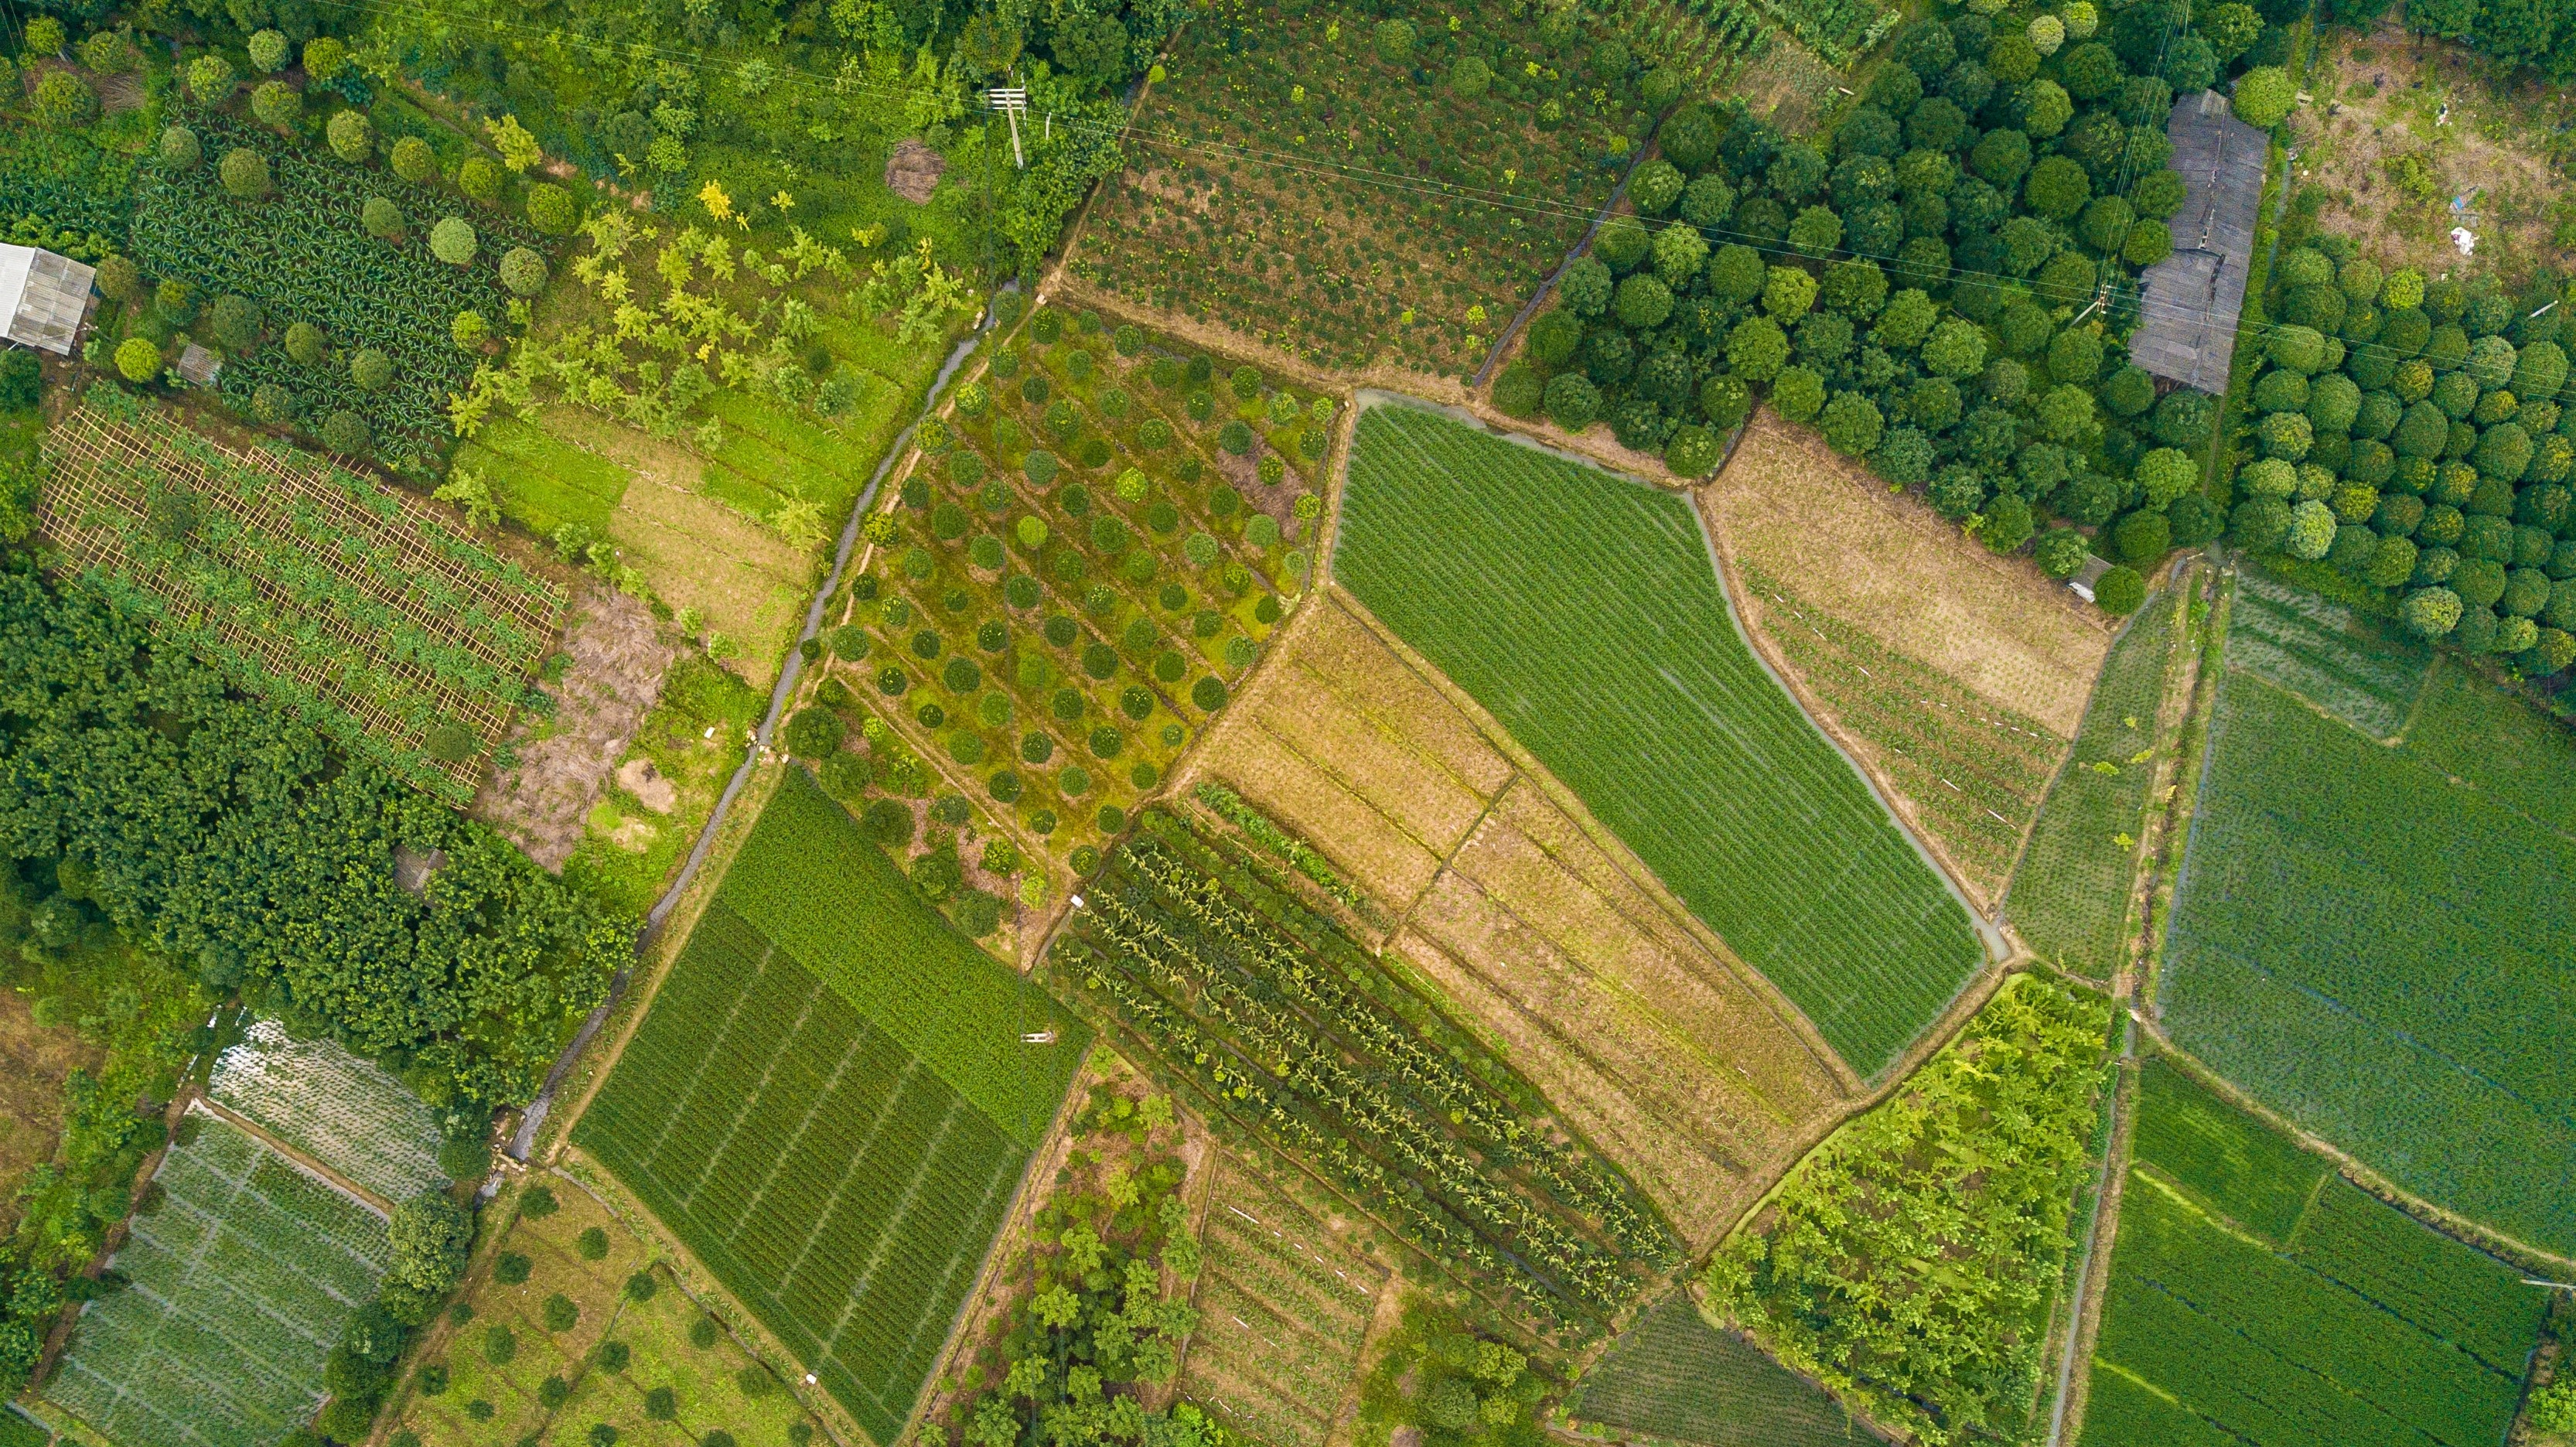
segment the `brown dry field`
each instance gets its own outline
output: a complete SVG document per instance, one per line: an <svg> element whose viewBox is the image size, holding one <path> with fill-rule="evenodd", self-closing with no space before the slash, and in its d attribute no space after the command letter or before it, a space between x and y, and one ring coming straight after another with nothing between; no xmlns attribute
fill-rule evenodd
<svg viewBox="0 0 2576 1447"><path fill-rule="evenodd" d="M1202 1320L1189 1346L1178 1388L1227 1423L1277 1447L1323 1447L1351 1416L1362 1349L1395 1284L1388 1272L1357 1249L1367 1230L1339 1216L1318 1218L1230 1154L1221 1154L1201 1232L1204 1262L1194 1301Z"/></svg>
<svg viewBox="0 0 2576 1447"><path fill-rule="evenodd" d="M14 1223L20 1214L16 1189L34 1168L53 1159L63 1124L64 1082L75 1068L96 1068L101 1053L68 1028L41 1028L32 1019L33 1001L15 990L0 990L0 1228Z"/></svg>
<svg viewBox="0 0 2576 1447"><path fill-rule="evenodd" d="M2066 738L2075 733L2114 631L2069 591L2047 579L2027 560L1997 557L1914 499L1890 492L1864 468L1832 452L1813 432L1788 424L1766 409L1757 414L1728 465L1701 491L1726 552L1798 584L1804 598L2009 710L2029 716ZM1735 599L1754 627L1764 627L1762 599Z"/></svg>
<svg viewBox="0 0 2576 1447"><path fill-rule="evenodd" d="M2308 83L2315 104L2294 113L2288 134L2299 151L2294 180L2327 192L2321 226L2354 237L2383 267L2417 266L2433 277L2495 272L2517 279L2538 264L2564 266L2576 252L2555 242L2561 226L2576 240L2576 206L2567 169L2576 159L2576 136L2556 129L2576 117L2576 96L2536 81L2516 85L2493 74L2493 66L2458 46L2416 39L2391 24L2368 37L2329 30ZM2409 155L2423 160L2432 196L2407 195L2394 168ZM2463 258L2448 239L2451 229L2462 224L2479 237L2473 258ZM2451 213L2449 201L2468 196L2465 216Z"/></svg>
<svg viewBox="0 0 2576 1447"><path fill-rule="evenodd" d="M560 681L544 688L559 701L552 718L523 718L516 742L521 760L512 771L488 777L472 813L500 829L543 867L559 871L583 838L586 818L659 695L664 674L679 648L660 633L649 608L586 577L578 583L561 647L570 661Z"/></svg>
<svg viewBox="0 0 2576 1447"><path fill-rule="evenodd" d="M1330 592L1302 615L1246 698L1216 727L1177 788L1219 778L1312 845L1386 906L1394 958L1439 991L1545 1093L1568 1124L1630 1173L1694 1244L1714 1239L1815 1121L1842 1102L1839 1080L1765 982L1689 925L1687 913L1611 855L1556 801L1562 793L1525 771L1470 716Z"/></svg>

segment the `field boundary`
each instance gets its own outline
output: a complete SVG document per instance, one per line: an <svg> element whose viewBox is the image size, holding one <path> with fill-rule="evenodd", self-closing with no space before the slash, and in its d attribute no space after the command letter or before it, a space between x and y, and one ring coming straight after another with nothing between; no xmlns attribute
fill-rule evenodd
<svg viewBox="0 0 2576 1447"><path fill-rule="evenodd" d="M204 1109L208 1115L244 1132L303 1171L353 1199L381 1218L389 1219L395 1202L359 1185L297 1148L279 1139L266 1129L239 1113L222 1106L192 1087L186 1098L187 1109Z"/></svg>
<svg viewBox="0 0 2576 1447"><path fill-rule="evenodd" d="M2306 1130L2265 1105L2173 1041L2151 1021L2143 1027L2158 1051L2204 1089L2295 1143L2302 1150L2326 1159L2346 1181L2439 1233L2521 1268L2565 1273L2576 1272L2576 1257L2559 1256L2409 1193L2340 1148Z"/></svg>

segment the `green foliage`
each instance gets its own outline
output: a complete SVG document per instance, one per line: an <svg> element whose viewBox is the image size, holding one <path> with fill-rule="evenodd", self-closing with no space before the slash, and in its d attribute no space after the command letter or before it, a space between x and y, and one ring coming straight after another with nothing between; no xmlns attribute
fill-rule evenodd
<svg viewBox="0 0 2576 1447"><path fill-rule="evenodd" d="M966 1293L1032 1144L1044 1133L1087 1044L1082 1026L950 929L845 812L799 770L788 771L600 1095L575 1128L574 1139L610 1167L863 1424L890 1439L939 1353L942 1331ZM766 1162L843 1226L785 1278L813 1222L777 1212L746 1213L740 1191L686 1194L714 1160L746 1152ZM849 1143L801 1128L817 1112L850 1116L906 1080L899 1107L855 1161ZM685 1133L663 1128L707 1069L730 1071L740 1109ZM867 1184L931 1170L962 1185L905 1209ZM853 1308L905 1332L833 1339L832 1326ZM819 1101L810 1086L762 1085L771 1062L835 1083ZM1019 1035L1053 1030L1054 1045L1021 1045ZM880 1250L903 1270L869 1271ZM820 1296L803 1295L804 1282L830 1283Z"/></svg>
<svg viewBox="0 0 2576 1447"><path fill-rule="evenodd" d="M1489 708L1732 947L1781 986L1858 1069L1875 1070L1931 1019L1982 955L1961 914L1841 760L1762 671L1736 634L1687 505L1410 409L1379 407L1362 414L1335 571L1381 619ZM1873 881L1828 908L1805 882L1813 854ZM1741 751L1694 740L1721 719L1764 740L1760 769ZM1470 620L1522 618L1542 636L1586 641L1533 649ZM1503 551L1526 548L1534 527L1549 540L1547 570L1502 565ZM1685 776L1635 767L1645 738L1692 764ZM1579 692L1594 703L1575 715L1541 705ZM1756 819L1802 819L1794 835L1772 835ZM1876 983L1859 994L1848 983L1865 968Z"/></svg>
<svg viewBox="0 0 2576 1447"><path fill-rule="evenodd" d="M1861 1431L1847 1410L1810 1382L1779 1365L1736 1334L1715 1329L1704 1320L1687 1291L1677 1291L1649 1310L1583 1378L1567 1409L1577 1419L1667 1440L1686 1441L1707 1433L1710 1423L1725 1423L1757 1435L1759 1441L1779 1447L1833 1447L1859 1440Z"/></svg>
<svg viewBox="0 0 2576 1447"><path fill-rule="evenodd" d="M343 755L262 704L229 693L218 675L173 652L153 650L141 629L93 593L56 594L23 572L0 575L0 613L14 634L46 645L14 655L25 699L50 699L6 745L10 769L45 783L12 792L7 822L20 838L58 840L95 864L102 906L115 918L261 998L294 1001L307 1020L367 1052L408 1051L426 1097L492 1106L525 1099L631 948L631 929L604 918L499 838L406 788L366 755ZM423 898L400 888L383 865L398 846L449 858ZM237 790L211 805L176 806L191 778L238 777ZM409 983L401 997L361 984L399 967ZM241 839L298 840L297 848L243 854ZM148 834L118 832L112 821L142 816L161 820Z"/></svg>
<svg viewBox="0 0 2576 1447"><path fill-rule="evenodd" d="M1885 1103L1837 1133L1795 1167L1766 1207L1761 1230L1742 1230L1722 1244L1703 1277L1712 1307L1741 1322L1785 1362L1869 1403L1880 1420L1904 1424L1929 1444L2021 1428L2046 1362L2049 1309L2071 1245L2070 1200L2086 1168L2110 1013L2104 1000L2033 975L2013 976L1953 1043ZM1941 1274L1919 1272L1927 1260L1951 1263Z"/></svg>

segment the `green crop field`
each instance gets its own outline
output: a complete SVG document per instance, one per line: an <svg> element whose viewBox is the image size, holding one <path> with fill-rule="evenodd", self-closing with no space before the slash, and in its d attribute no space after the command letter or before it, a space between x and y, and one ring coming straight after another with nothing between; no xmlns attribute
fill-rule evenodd
<svg viewBox="0 0 2576 1447"><path fill-rule="evenodd" d="M1796 1447L1880 1441L1827 1393L1779 1365L1738 1334L1708 1325L1684 1290L1654 1306L1582 1380L1568 1410L1578 1420L1641 1436L1709 1447Z"/></svg>
<svg viewBox="0 0 2576 1447"><path fill-rule="evenodd" d="M1689 502L1414 409L1386 405L1362 415L1347 488L1335 573L1383 621L1474 696L1744 958L1778 984L1857 1071L1878 1072L1930 1023L1986 958L1967 914L1856 773L1756 660L1737 629Z"/></svg>
<svg viewBox="0 0 2576 1447"><path fill-rule="evenodd" d="M44 1389L47 1397L123 1447L243 1447L271 1443L306 1419L322 1398L325 1360L353 1313L373 1299L390 1258L385 1222L353 1199L307 1175L254 1137L223 1121L195 1116L193 1141L172 1148L155 1179L163 1194L159 1206L135 1217L132 1235L112 1263L131 1285L86 1306L66 1354Z"/></svg>
<svg viewBox="0 0 2576 1447"><path fill-rule="evenodd" d="M2159 704L2168 676L2172 641L2183 599L2171 593L2159 595L2131 621L2108 655L2072 750L2046 795L2004 901L2004 913L2034 953L2092 978L2109 979L2120 963L2122 939L2134 877L2136 845L2156 762L2151 755Z"/></svg>
<svg viewBox="0 0 2576 1447"><path fill-rule="evenodd" d="M800 769L776 793L574 1139L608 1166L882 1443L900 1432L1016 1187L1031 1147L1048 1126L1086 1047L1088 1032L1044 995L954 934ZM1022 1044L1021 1035L1051 1030L1052 1043Z"/></svg>
<svg viewBox="0 0 2576 1447"><path fill-rule="evenodd" d="M437 1161L442 1135L435 1112L387 1072L326 1036L296 1041L277 1020L253 1020L243 1040L220 1054L206 1087L209 1098L376 1195L397 1201L448 1182Z"/></svg>
<svg viewBox="0 0 2576 1447"><path fill-rule="evenodd" d="M2403 727L2422 685L2432 650L2398 630L2260 573L2246 573L2237 582L2227 644L2228 665L2256 673L2373 738L2393 739Z"/></svg>
<svg viewBox="0 0 2576 1447"><path fill-rule="evenodd" d="M2324 1165L2172 1071L2151 1065L2140 1103L2135 1163L2127 1188L2082 1438L2087 1447L2197 1447L2416 1442L2479 1447L2501 1441L2514 1415L2528 1356L2536 1343L2543 1304L2514 1268L2441 1235L2334 1176Z"/></svg>
<svg viewBox="0 0 2576 1447"><path fill-rule="evenodd" d="M2410 1191L2551 1250L2576 1249L2576 1200L2564 1187L2576 1155L2576 1080L2565 1068L2564 1043L2576 1018L2576 960L2564 943L2576 918L2576 844L2512 806L2553 797L2548 789L2454 782L2465 717L2524 708L2487 686L2480 697L2446 696L2435 747L2383 746L2252 671L2231 668L2221 685L2205 782L2177 888L2160 1001L2175 1042L2294 1121L2345 1148ZM2559 736L2514 765L2490 764L2491 778L2511 769L2576 779L2576 743ZM2531 741L2536 722L2495 728Z"/></svg>

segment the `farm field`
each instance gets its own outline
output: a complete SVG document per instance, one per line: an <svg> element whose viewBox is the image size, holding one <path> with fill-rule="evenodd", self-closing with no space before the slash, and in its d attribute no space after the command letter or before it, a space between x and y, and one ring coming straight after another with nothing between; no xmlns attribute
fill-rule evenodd
<svg viewBox="0 0 2576 1447"><path fill-rule="evenodd" d="M391 1258L384 1218L303 1172L251 1135L225 1122L200 1115L191 1117L155 1177L163 1203L133 1219L131 1235L112 1263L132 1284L85 1307L65 1355L43 1388L46 1397L123 1447L247 1447L270 1443L305 1420L322 1398L324 1362L351 1316L370 1301Z"/></svg>
<svg viewBox="0 0 2576 1447"><path fill-rule="evenodd" d="M814 1426L787 1386L696 1306L627 1226L568 1177L544 1173L494 1207L509 1213L495 1261L502 1269L477 1277L463 1297L472 1317L450 1326L441 1351L427 1353L390 1417L427 1447L462 1447L499 1441L584 1442L601 1421L627 1439L673 1445L700 1442L709 1431L728 1430L743 1447L790 1447L792 1428ZM669 1412L660 1414L656 1391L670 1393Z"/></svg>
<svg viewBox="0 0 2576 1447"><path fill-rule="evenodd" d="M765 713L769 699L729 669L698 653L682 653L661 673L653 703L633 725L625 755L601 782L598 798L576 822L579 831L558 842L565 877L639 915L649 909L689 850Z"/></svg>
<svg viewBox="0 0 2576 1447"><path fill-rule="evenodd" d="M2576 910L2576 842L2513 806L2524 798L2548 802L2553 789L2505 786L2531 774L2576 770L2576 750L2531 719L2474 730L2479 714L2512 715L2526 705L2488 687L2482 699L2445 690L2438 727L2418 726L2433 757L2373 737L2409 716L2424 685L2422 652L2385 650L2367 635L2275 610L2241 636L2232 624L2197 817L2178 880L2159 1003L2175 1043L2295 1122L2347 1150L2406 1190L2550 1251L2576 1249L2576 1205L2560 1187L2576 1156L2570 1085L2545 1023L2576 988L2561 936ZM2476 768L2487 784L2452 780L2466 750L2450 740L2492 738L2541 746L2519 763ZM2235 618L2248 618L2251 589L2240 593Z"/></svg>
<svg viewBox="0 0 2576 1447"><path fill-rule="evenodd" d="M1755 416L1725 470L1700 492L1721 547L1744 586L1734 602L1844 742L1882 774L1983 907L2000 897L2026 828L2083 712L2085 695L2110 641L2097 613L2027 569L1988 551L1767 409Z"/></svg>
<svg viewBox="0 0 2576 1447"><path fill-rule="evenodd" d="M38 1024L31 999L15 990L0 992L0 1193L10 1204L0 1210L0 1223L11 1223L19 1213L18 1190L31 1172L55 1158L66 1115L63 1085L76 1069L97 1073L102 1052L72 1031ZM0 899L0 937L15 936L24 926L14 900Z"/></svg>
<svg viewBox="0 0 2576 1447"><path fill-rule="evenodd" d="M245 298L274 332L300 322L320 328L326 349L308 365L279 347L247 347L225 364L219 384L227 397L246 407L262 402L264 421L294 422L317 434L326 418L343 411L360 420L377 456L410 472L434 472L437 449L449 440L448 398L467 389L477 357L453 341L451 323L470 310L495 327L503 323L513 294L501 281L499 263L516 248L541 257L554 245L523 222L337 159L328 148L306 148L262 125L173 98L168 120L189 127L209 160L245 148L263 157L281 205L243 206L228 202L216 164L138 169L130 231L133 259L147 275L192 283L207 302L226 294ZM431 254L431 230L461 209L473 213L468 265L449 265ZM392 244L368 233L361 214L372 199L395 207L403 240ZM378 388L361 387L353 378L352 359L364 349L391 363L390 380Z"/></svg>
<svg viewBox="0 0 2576 1447"><path fill-rule="evenodd" d="M1565 1121L1630 1174L1691 1242L1705 1242L1744 1204L1744 1190L1842 1090L1822 1050L1805 1039L1753 974L1690 931L1681 905L1630 876L1430 682L1413 671L1334 591L1317 602L1255 685L1214 728L1188 776L1222 780L1374 896L1382 919L1398 922L1386 954L1505 1051ZM1352 925L1363 937L1387 932L1364 918Z"/></svg>
<svg viewBox="0 0 2576 1447"><path fill-rule="evenodd" d="M2543 1304L2514 1268L2441 1235L2365 1193L2160 1061L2149 1063L2082 1438L2089 1447L2410 1441L2466 1445L2499 1442L2515 1414L2527 1357L2536 1342Z"/></svg>
<svg viewBox="0 0 2576 1447"><path fill-rule="evenodd" d="M1738 1333L1709 1326L1685 1288L1653 1306L1582 1379L1567 1409L1576 1422L1653 1439L1704 1447L1820 1447L1824 1444L1875 1443L1881 1440L1822 1389L1780 1365Z"/></svg>
<svg viewBox="0 0 2576 1447"><path fill-rule="evenodd" d="M2042 958L2089 978L2108 981L2120 966L2136 872L2137 844L2155 771L2154 748L2159 710L2174 667L2174 640L2189 599L2171 591L2153 595L2120 635L2105 662L2070 752L2048 789L2003 903L2003 912L2025 943Z"/></svg>
<svg viewBox="0 0 2576 1447"><path fill-rule="evenodd" d="M1087 1040L1081 1025L955 934L913 896L890 862L800 771L792 770L755 827L600 1093L576 1125L571 1139L612 1171L876 1438L890 1442L906 1419L1015 1189L1029 1151L1052 1119ZM1021 1044L1020 1036L1048 1032L1052 1043Z"/></svg>
<svg viewBox="0 0 2576 1447"><path fill-rule="evenodd" d="M1897 1057L1982 966L1986 953L1967 912L1858 775L1761 667L1738 631L1689 503L1410 407L1380 406L1361 416L1333 573L1381 620L1482 704L1744 960L1782 989L1857 1073L1871 1076ZM1549 539L1546 569L1529 566L1530 538Z"/></svg>
<svg viewBox="0 0 2576 1447"><path fill-rule="evenodd" d="M865 731L868 715L1002 817L1029 856L1068 859L1076 849L1105 847L1232 696L1305 582L1319 497L1311 481L1327 449L1335 402L1275 385L1249 366L1221 372L1211 360L1086 312L1047 306L995 351L984 374L958 389L954 412L923 434L924 450L871 526L872 561L855 582L831 639L840 709ZM891 749L876 751L879 796L922 792L891 787Z"/></svg>
<svg viewBox="0 0 2576 1447"><path fill-rule="evenodd" d="M454 532L437 508L281 445L244 452L209 440L104 387L45 439L52 472L43 494L42 527L76 570L153 624L159 635L188 649L347 747L450 799L470 795L484 758L525 696L528 674L552 645L563 602L561 590Z"/></svg>
<svg viewBox="0 0 2576 1447"><path fill-rule="evenodd" d="M2113 1004L2106 996L2040 972L2011 975L1962 1031L1890 1098L1846 1124L1793 1168L1765 1203L1721 1245L1701 1277L1713 1319L1739 1327L1782 1362L1825 1383L1894 1431L1932 1441L2035 1434L2044 1409L2049 1330L2076 1244L2078 1195L2095 1179Z"/></svg>
<svg viewBox="0 0 2576 1447"><path fill-rule="evenodd" d="M1179 1385L1182 1395L1207 1406L1216 1419L1274 1447L1325 1447L1354 1380L1378 1296L1389 1285L1386 1271L1309 1211L1231 1156L1223 1158L1201 1235L1203 1263L1194 1302L1201 1323L1190 1344Z"/></svg>
<svg viewBox="0 0 2576 1447"><path fill-rule="evenodd" d="M1459 12L1407 3L1378 12L1257 6L1182 29L1130 132L1130 166L1105 182L1066 267L1073 278L1292 353L1317 366L1348 370L1382 367L1454 378L1472 376L1503 327L1582 236L1592 214L1608 199L1618 173L1595 162L1625 135L1643 141L1649 117L1627 74L1596 84L1503 5L1487 0ZM1471 59L1491 74L1491 89L1471 100L1449 86L1417 83ZM1380 20L1402 20L1408 40L1398 53L1376 43ZM1473 134L1474 148L1446 146L1440 138Z"/></svg>
<svg viewBox="0 0 2576 1447"><path fill-rule="evenodd" d="M448 1183L436 1160L442 1137L434 1111L392 1077L327 1037L297 1042L277 1020L252 1020L242 1041L219 1054L206 1087L208 1098L374 1194L395 1202Z"/></svg>
<svg viewBox="0 0 2576 1447"><path fill-rule="evenodd" d="M1680 1246L1644 1194L1582 1142L1529 1130L1521 1123L1546 1113L1545 1100L1490 1046L1460 1028L1295 893L1260 854L1218 832L1155 810L1112 856L1050 954L1050 972L1112 1022L1137 1058L1155 1060L1215 1117L1309 1167L1442 1265L1550 1332L1586 1333L1637 1288L1637 1273L1673 1262Z"/></svg>

